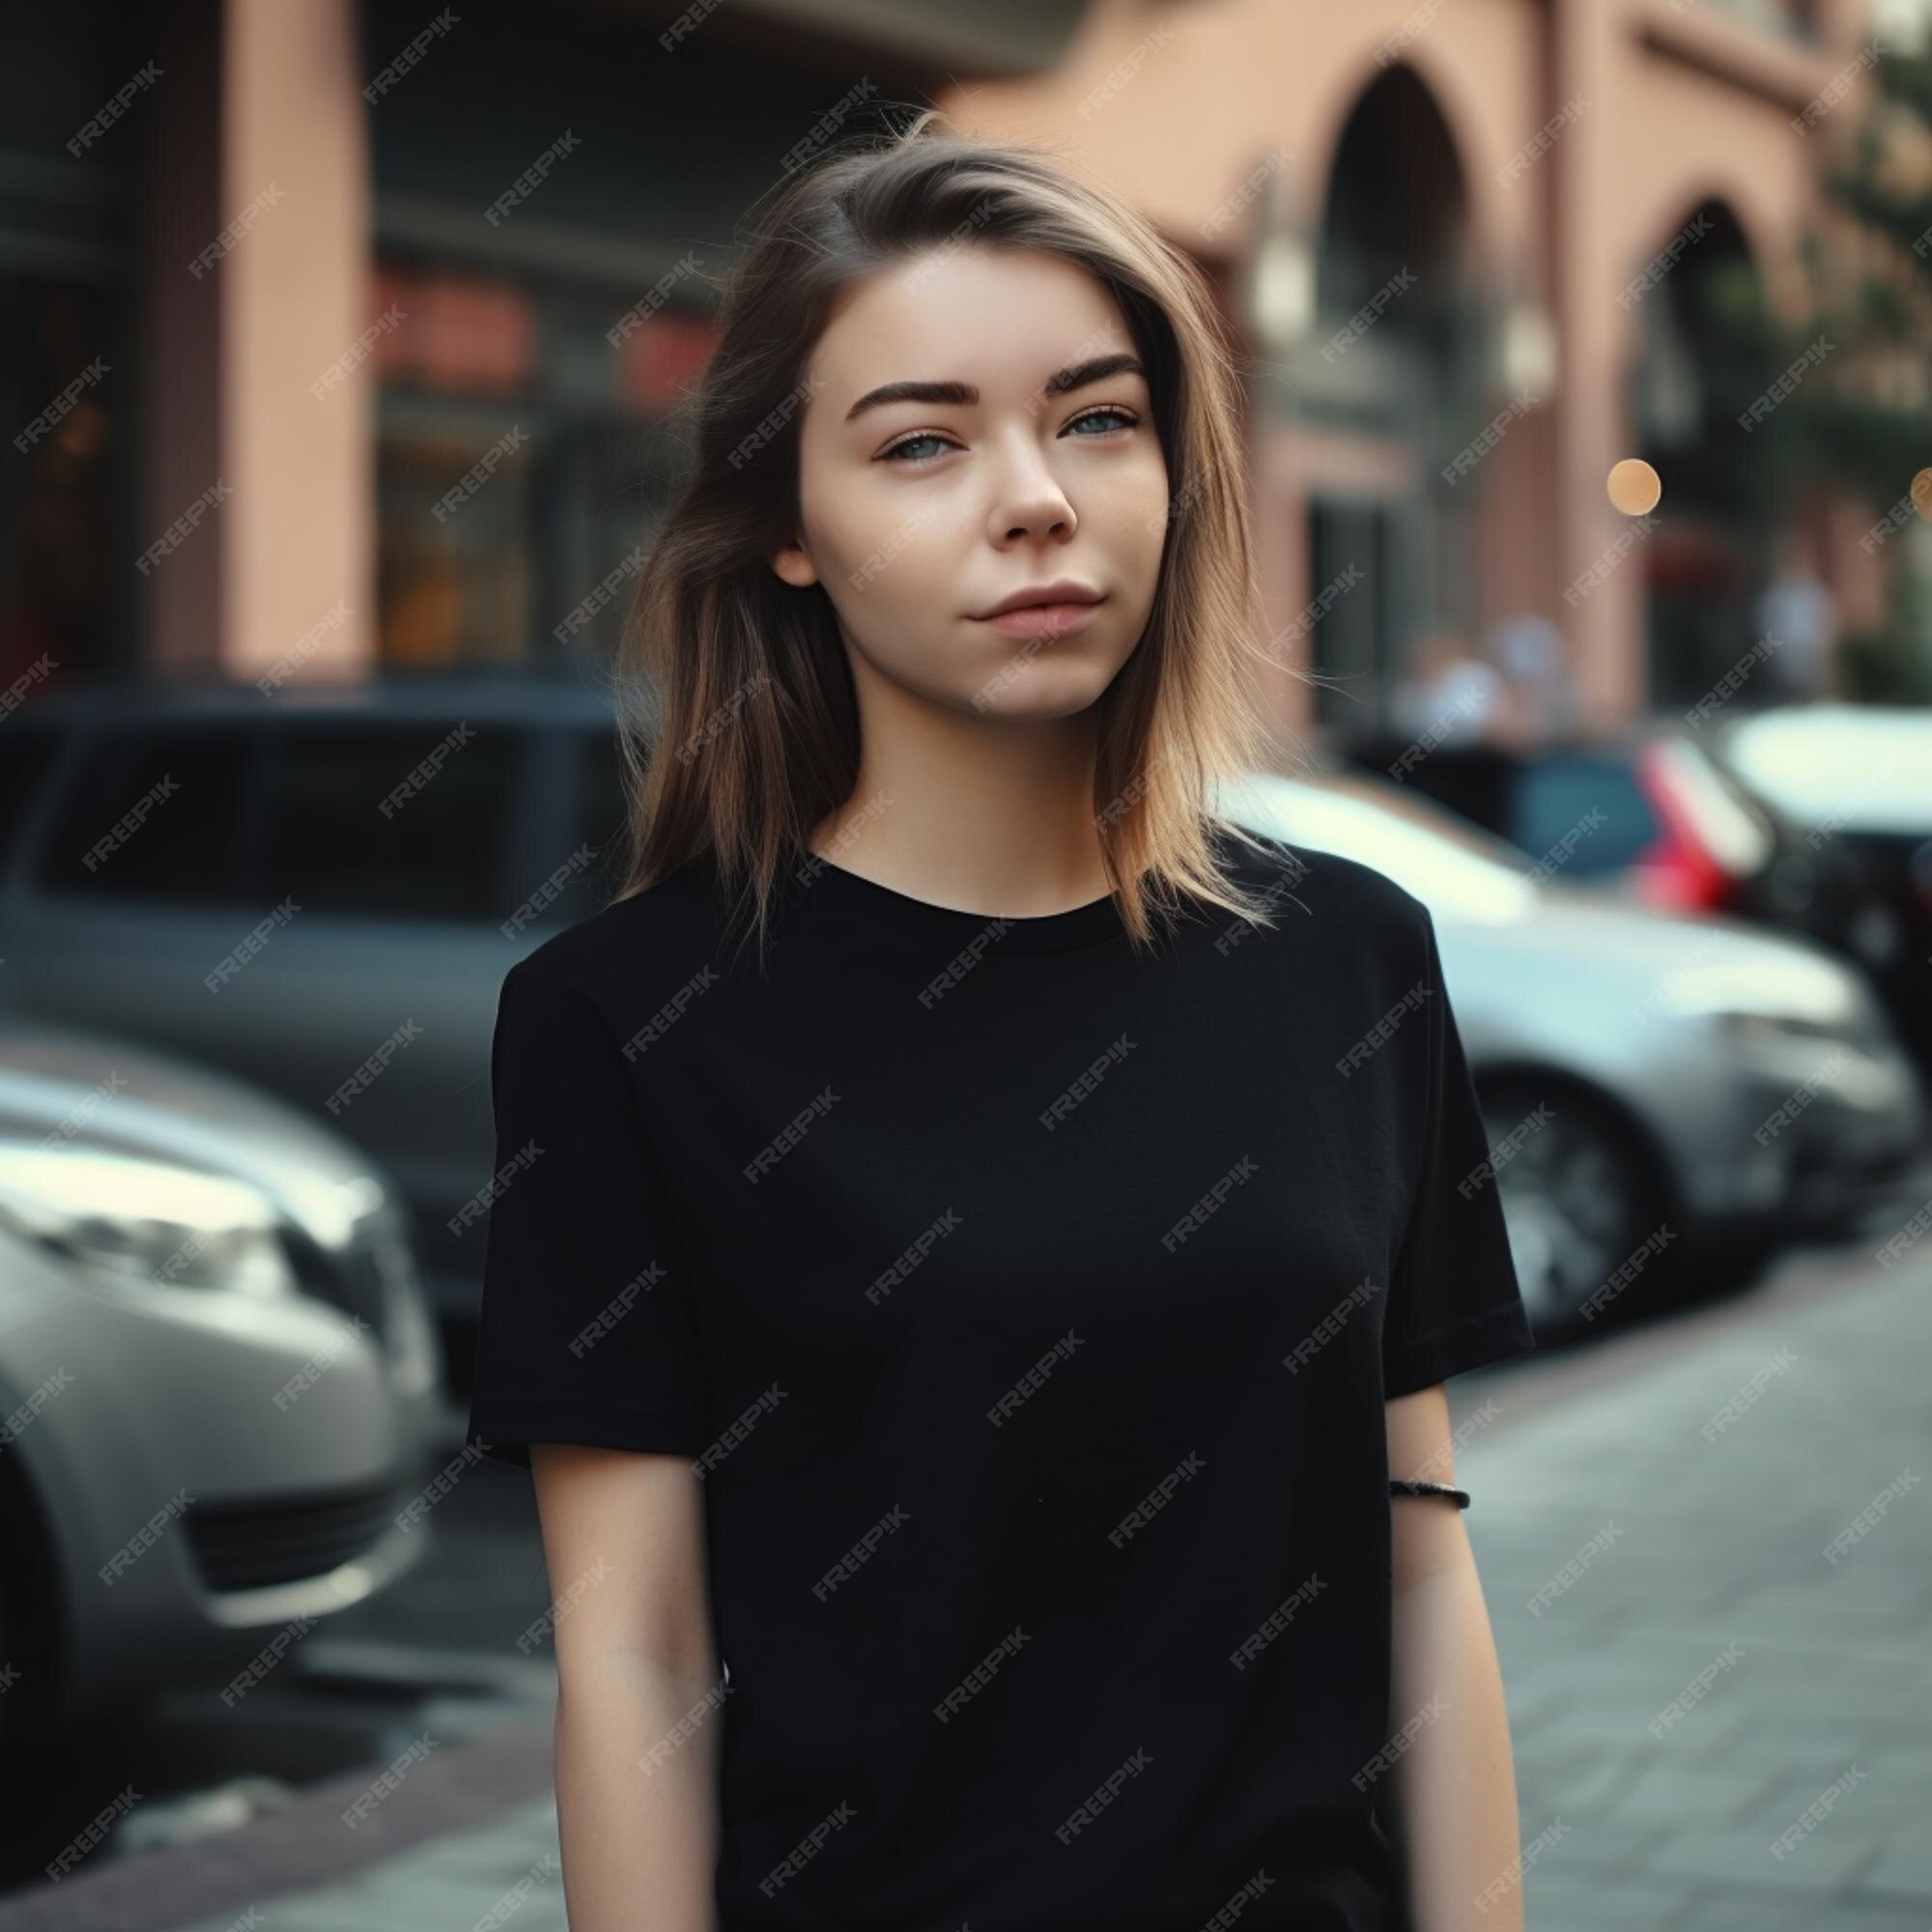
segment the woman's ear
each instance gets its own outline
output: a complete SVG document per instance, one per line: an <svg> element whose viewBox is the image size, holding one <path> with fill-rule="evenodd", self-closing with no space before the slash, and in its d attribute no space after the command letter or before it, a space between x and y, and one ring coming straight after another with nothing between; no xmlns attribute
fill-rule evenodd
<svg viewBox="0 0 1932 1932"><path fill-rule="evenodd" d="M786 583L799 588L807 587L818 582L817 573L803 546L793 545L773 553L770 558L771 565L777 575Z"/></svg>

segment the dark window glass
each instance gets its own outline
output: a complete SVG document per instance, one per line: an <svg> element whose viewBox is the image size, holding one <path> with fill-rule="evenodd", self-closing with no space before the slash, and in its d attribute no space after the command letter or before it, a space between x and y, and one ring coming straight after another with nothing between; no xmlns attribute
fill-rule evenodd
<svg viewBox="0 0 1932 1932"><path fill-rule="evenodd" d="M572 845L557 861L562 865L585 846L592 855L589 865L578 870L544 913L546 923L571 924L604 907L620 887L628 854L624 832L626 805L622 789L622 766L612 728L573 733L577 818Z"/></svg>
<svg viewBox="0 0 1932 1932"><path fill-rule="evenodd" d="M37 876L44 889L95 897L233 904L252 901L251 883L243 874L247 773L254 740L246 730L219 724L113 726L93 740L66 799L60 803L41 854Z"/></svg>
<svg viewBox="0 0 1932 1932"><path fill-rule="evenodd" d="M1556 756L1538 761L1522 772L1516 790L1513 840L1537 859L1550 852L1575 831L1585 828L1561 861L1561 873L1570 876L1596 876L1628 868L1642 850L1660 837L1662 830L1629 760Z"/></svg>
<svg viewBox="0 0 1932 1932"><path fill-rule="evenodd" d="M58 743L52 734L22 724L0 721L0 870L11 864L29 811L37 801L50 772Z"/></svg>
<svg viewBox="0 0 1932 1932"><path fill-rule="evenodd" d="M317 722L290 724L281 731L270 775L265 886L270 894L316 912L457 921L496 920L506 912L501 886L523 736L515 729L433 725L377 725Z"/></svg>

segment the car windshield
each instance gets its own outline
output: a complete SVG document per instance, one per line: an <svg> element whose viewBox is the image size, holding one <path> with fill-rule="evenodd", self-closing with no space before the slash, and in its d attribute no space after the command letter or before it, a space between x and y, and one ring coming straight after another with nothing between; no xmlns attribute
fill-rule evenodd
<svg viewBox="0 0 1932 1932"><path fill-rule="evenodd" d="M1371 781L1331 778L1313 782L1255 773L1221 794L1221 809L1238 823L1293 845L1299 842L1355 860L1390 877L1440 917L1486 923L1506 923L1533 915L1540 890L1528 872L1533 861L1506 842L1463 822L1438 808Z"/></svg>

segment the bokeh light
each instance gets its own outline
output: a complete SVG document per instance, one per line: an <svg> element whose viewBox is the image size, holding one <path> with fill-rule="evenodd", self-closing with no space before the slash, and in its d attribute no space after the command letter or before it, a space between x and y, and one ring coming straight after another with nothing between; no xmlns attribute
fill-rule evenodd
<svg viewBox="0 0 1932 1932"><path fill-rule="evenodd" d="M1612 467L1606 481L1606 492L1612 504L1622 513L1632 516L1645 515L1654 509L1662 498L1662 485L1659 473L1651 464L1639 458L1626 458Z"/></svg>

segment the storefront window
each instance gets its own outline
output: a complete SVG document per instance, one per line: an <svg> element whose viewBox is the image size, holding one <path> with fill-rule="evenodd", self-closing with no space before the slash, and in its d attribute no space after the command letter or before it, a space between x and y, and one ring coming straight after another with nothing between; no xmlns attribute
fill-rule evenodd
<svg viewBox="0 0 1932 1932"><path fill-rule="evenodd" d="M378 277L378 497L382 665L392 668L606 658L614 650L635 583L637 554L669 494L673 455L659 433L667 409L701 367L712 341L708 319L668 308L611 337L631 297L576 281L508 271L454 270L386 262ZM616 595L601 593L617 573Z"/></svg>

